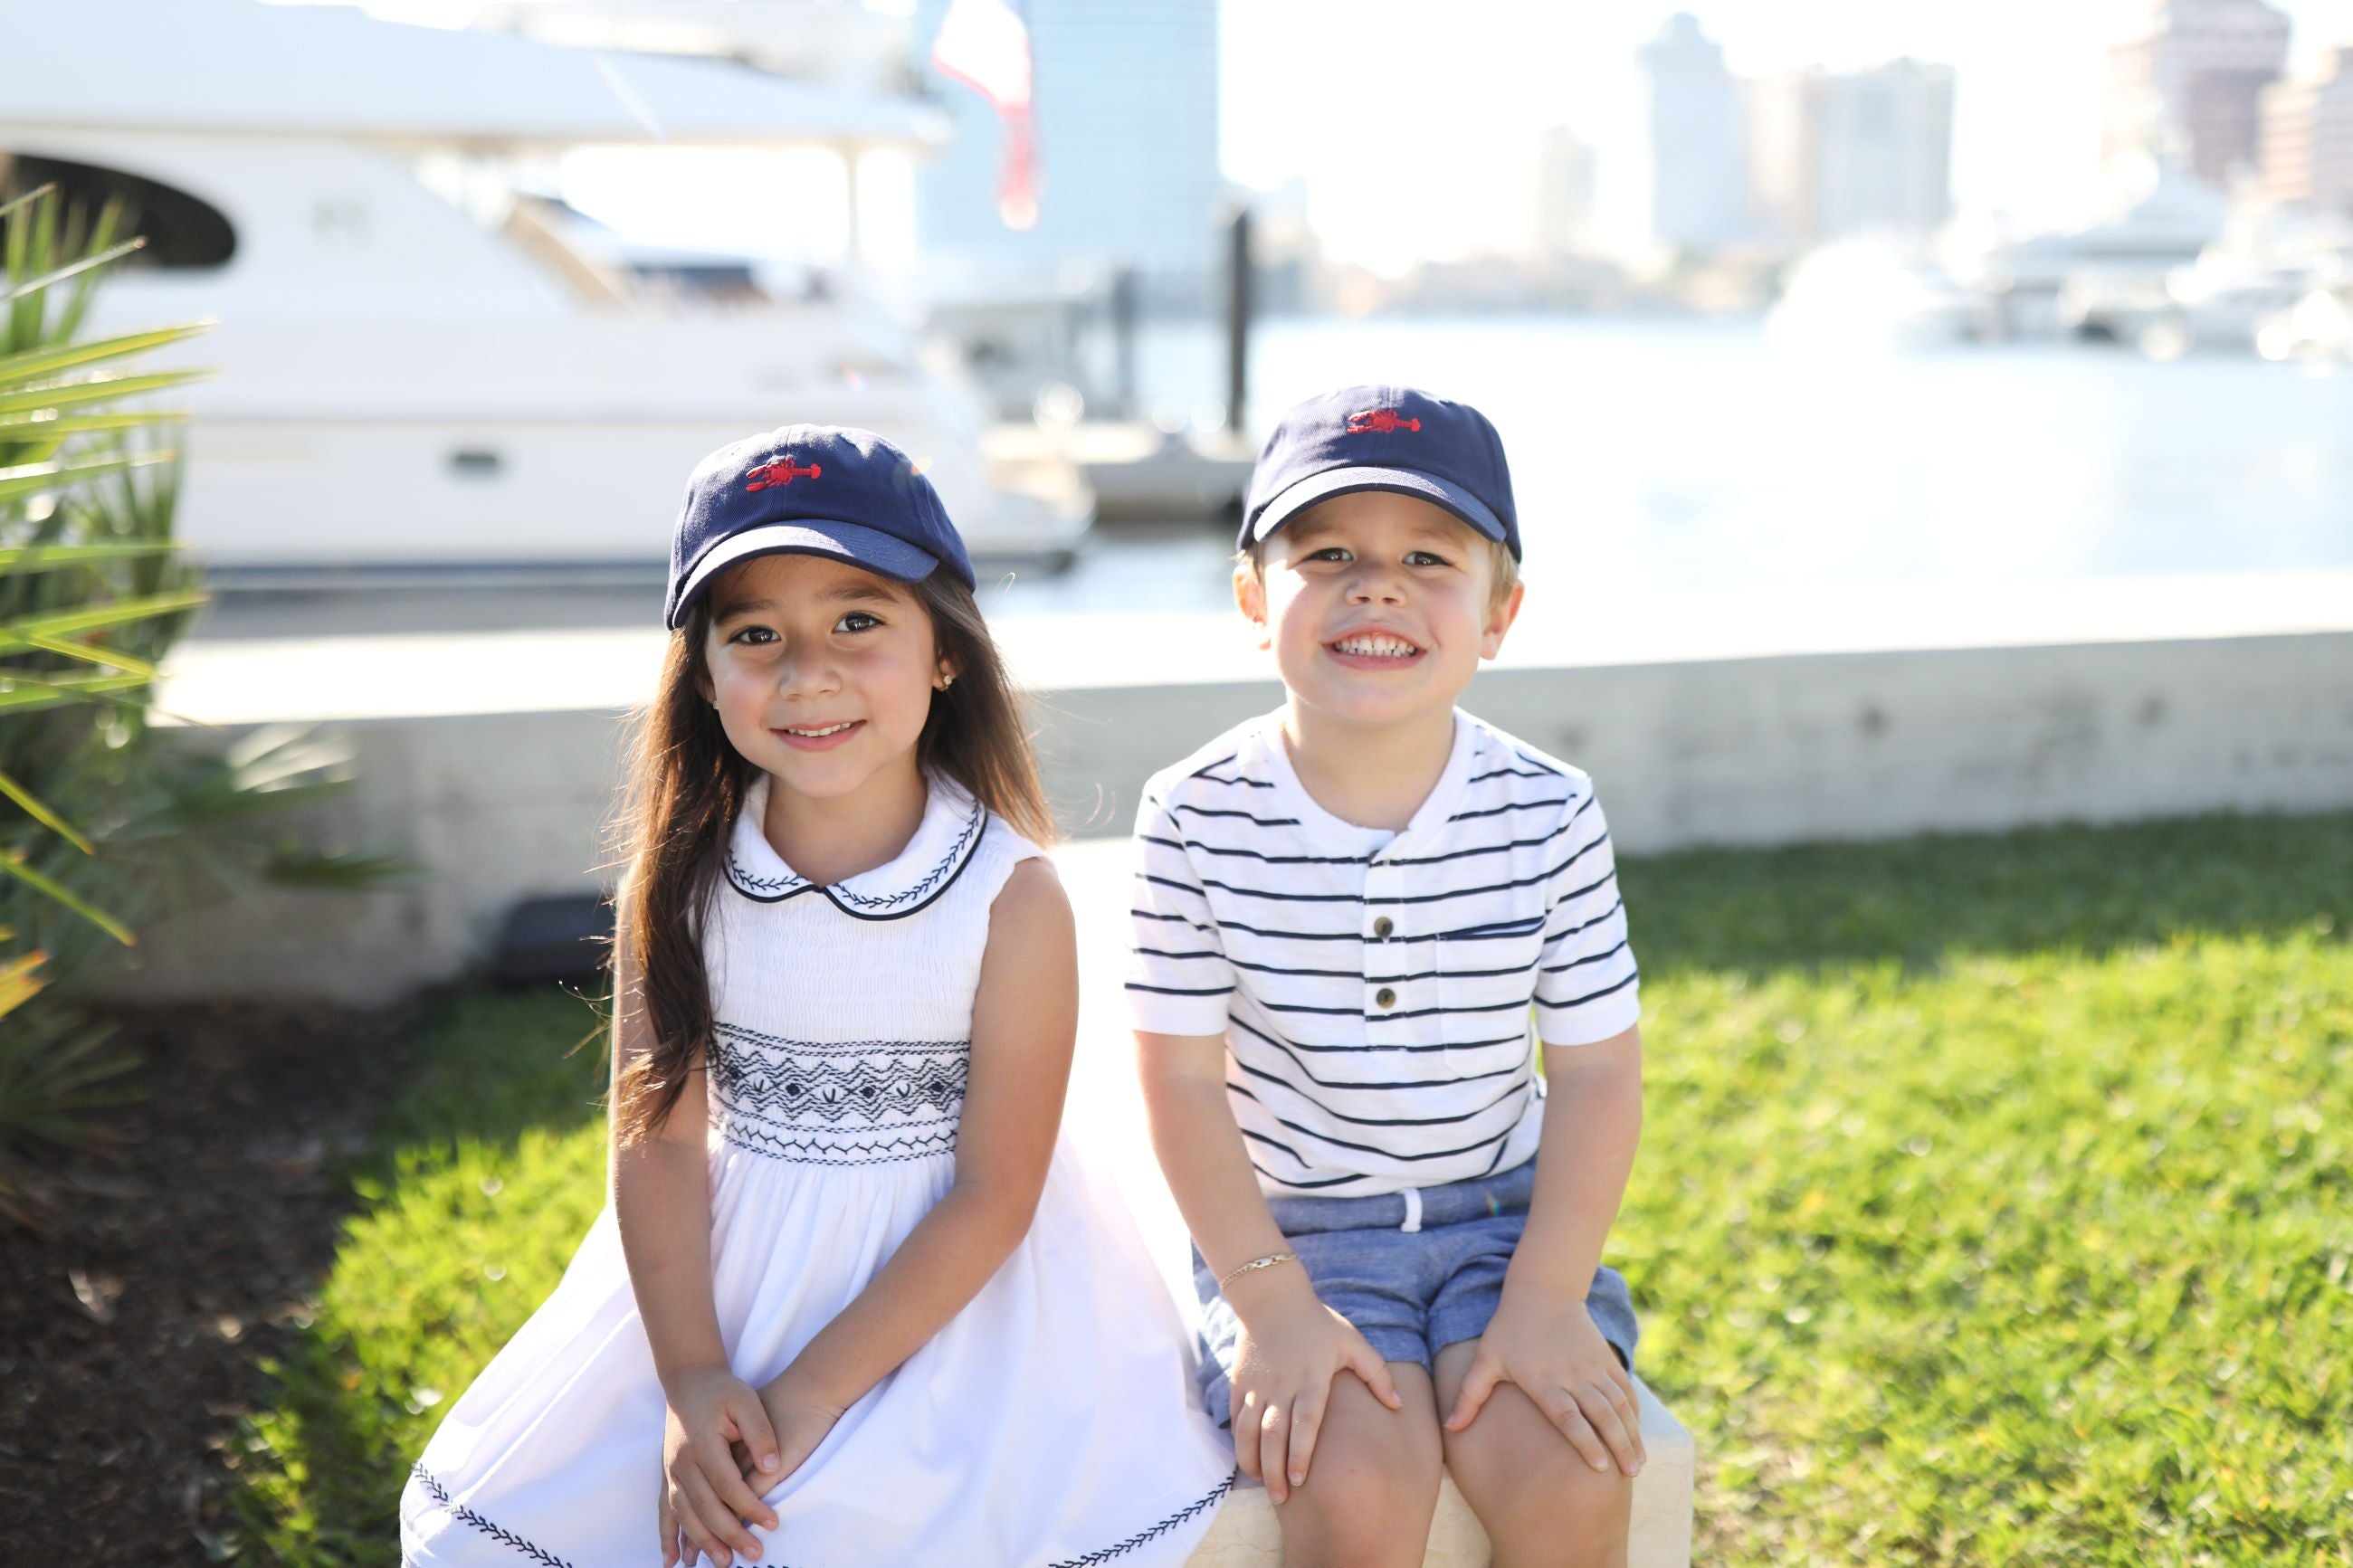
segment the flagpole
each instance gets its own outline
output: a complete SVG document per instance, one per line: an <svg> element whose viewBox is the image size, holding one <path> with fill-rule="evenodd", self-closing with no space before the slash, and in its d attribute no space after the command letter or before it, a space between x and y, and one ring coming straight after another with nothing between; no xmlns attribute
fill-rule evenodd
<svg viewBox="0 0 2353 1568"><path fill-rule="evenodd" d="M863 272L866 263L862 219L862 181L861 167L864 150L859 143L848 142L837 144L845 165L847 212L844 271L854 277Z"/></svg>

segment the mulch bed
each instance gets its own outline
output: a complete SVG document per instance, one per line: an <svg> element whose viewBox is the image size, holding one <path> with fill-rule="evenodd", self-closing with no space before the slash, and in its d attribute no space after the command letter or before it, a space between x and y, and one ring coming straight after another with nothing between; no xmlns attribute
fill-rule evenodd
<svg viewBox="0 0 2353 1568"><path fill-rule="evenodd" d="M328 1268L351 1191L339 1168L357 1149L398 1074L396 1019L315 1008L238 1006L121 1013L118 1040L144 1062L130 1080L141 1098L102 1116L103 1146L48 1159L26 1185L45 1214L38 1234L0 1225L0 1556L9 1562L199 1564L215 1561L229 1472L221 1460L239 1416L269 1393L259 1367L307 1322L306 1298Z"/></svg>

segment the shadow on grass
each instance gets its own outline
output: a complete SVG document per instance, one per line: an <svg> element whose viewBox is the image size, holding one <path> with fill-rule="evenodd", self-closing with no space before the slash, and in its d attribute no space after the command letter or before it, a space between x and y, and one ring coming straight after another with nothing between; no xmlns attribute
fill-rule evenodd
<svg viewBox="0 0 2353 1568"><path fill-rule="evenodd" d="M237 1542L252 1559L299 1568L332 1568L384 1562L396 1531L396 1504L406 1468L445 1409L440 1384L453 1399L472 1370L472 1345L498 1343L550 1287L601 1196L602 1141L583 1135L602 1123L607 1064L598 1010L581 998L552 990L533 994L456 992L425 1004L406 1040L407 1077L349 1173L359 1205L344 1226L313 1324L271 1369L277 1397L245 1423L233 1502Z"/></svg>
<svg viewBox="0 0 2353 1568"><path fill-rule="evenodd" d="M389 1161L399 1150L470 1141L508 1144L529 1131L566 1129L603 1118L609 1062L604 1003L552 988L530 993L456 992L437 999L424 1011L417 1031L418 1052L414 1074L388 1111L373 1143L381 1157Z"/></svg>
<svg viewBox="0 0 2353 1568"><path fill-rule="evenodd" d="M1995 836L1940 836L1894 842L1694 852L1626 860L1620 873L1646 976L1662 977L1683 969L1761 973L1850 963L1896 962L1910 969L1934 969L1953 956L2059 950L2093 956L2192 932L2253 935L2353 927L2353 814L2318 816L2214 816L2115 827L2067 826Z"/></svg>

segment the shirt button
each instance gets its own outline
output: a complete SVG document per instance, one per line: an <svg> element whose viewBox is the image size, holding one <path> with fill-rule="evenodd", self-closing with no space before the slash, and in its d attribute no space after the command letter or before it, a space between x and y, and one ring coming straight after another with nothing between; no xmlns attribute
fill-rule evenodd
<svg viewBox="0 0 2353 1568"><path fill-rule="evenodd" d="M1373 931L1377 938L1388 938L1394 929L1393 922L1389 917L1382 916L1374 921Z"/></svg>
<svg viewBox="0 0 2353 1568"><path fill-rule="evenodd" d="M1379 1007L1388 1008L1393 1005L1397 999L1395 990L1385 986L1376 994L1375 1001Z"/></svg>

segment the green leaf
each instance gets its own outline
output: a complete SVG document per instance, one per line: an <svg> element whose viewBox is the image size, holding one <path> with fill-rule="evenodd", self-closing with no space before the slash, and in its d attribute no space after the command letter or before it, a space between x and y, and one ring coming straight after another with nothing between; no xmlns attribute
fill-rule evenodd
<svg viewBox="0 0 2353 1568"><path fill-rule="evenodd" d="M143 682L160 679L160 669L149 661L100 645L79 642L69 638L45 634L34 634L26 639L32 647L139 676Z"/></svg>
<svg viewBox="0 0 2353 1568"><path fill-rule="evenodd" d="M211 373L203 371L177 371L130 375L100 375L36 389L0 393L0 413L53 408L112 400L191 384L206 379Z"/></svg>
<svg viewBox="0 0 2353 1568"><path fill-rule="evenodd" d="M125 926L53 879L23 864L23 851L0 853L0 868L95 925L126 947L137 944L135 935Z"/></svg>
<svg viewBox="0 0 2353 1568"><path fill-rule="evenodd" d="M37 1141L69 1146L86 1140L85 1112L134 1098L121 1087L104 1089L136 1065L136 1057L121 1050L105 1050L113 1031L111 1026L93 1023L74 1010L43 1005L32 1018L14 1020L6 1048L0 1051L0 1145L20 1149Z"/></svg>
<svg viewBox="0 0 2353 1568"><path fill-rule="evenodd" d="M57 341L69 341L79 336L95 297L95 289L101 273L91 269L81 274L55 325L53 336ZM107 249L122 224L126 209L121 197L111 197L104 205L85 246L69 247L88 252Z"/></svg>
<svg viewBox="0 0 2353 1568"><path fill-rule="evenodd" d="M191 416L187 410L145 410L61 416L45 409L26 417L0 419L0 443L47 441L77 434L145 429L158 425L185 423Z"/></svg>
<svg viewBox="0 0 2353 1568"><path fill-rule="evenodd" d="M60 836L86 855L94 853L93 847L86 837L74 828L54 811L40 801L6 773L0 771L0 794L14 801L31 816Z"/></svg>
<svg viewBox="0 0 2353 1568"><path fill-rule="evenodd" d="M65 342L0 356L0 383L28 381L46 378L64 370L139 353L193 338L211 329L217 321L207 320L82 342Z"/></svg>
<svg viewBox="0 0 2353 1568"><path fill-rule="evenodd" d="M145 247L145 237L135 237L33 279L16 287L5 295L0 295L0 301L24 302L57 284L103 267Z"/></svg>
<svg viewBox="0 0 2353 1568"><path fill-rule="evenodd" d="M195 606L206 602L208 596L200 590L186 590L176 593L124 600L100 608L28 616L0 625L0 652L13 647L32 646L31 639L37 636L58 636L120 625Z"/></svg>
<svg viewBox="0 0 2353 1568"><path fill-rule="evenodd" d="M0 203L0 217L4 217L45 197L53 195L57 189L55 183L51 182L37 187L16 197Z"/></svg>
<svg viewBox="0 0 2353 1568"><path fill-rule="evenodd" d="M113 473L169 460L171 453L130 454L72 464L40 462L0 469L0 499L63 488L101 474Z"/></svg>
<svg viewBox="0 0 2353 1568"><path fill-rule="evenodd" d="M104 698L111 694L151 684L151 678L134 673L90 672L45 673L41 679L13 673L0 673L0 715L28 712L58 706Z"/></svg>
<svg viewBox="0 0 2353 1568"><path fill-rule="evenodd" d="M0 574L43 569L97 562L135 558L176 552L181 546L175 542L156 542L17 547L0 546Z"/></svg>
<svg viewBox="0 0 2353 1568"><path fill-rule="evenodd" d="M22 1005L41 990L43 983L37 976L38 969L47 961L46 952L36 951L0 963L0 1017L4 1017Z"/></svg>
<svg viewBox="0 0 2353 1568"><path fill-rule="evenodd" d="M391 883L413 880L425 875L427 869L416 862L392 854L336 854L292 852L280 856L263 868L264 878L274 885L301 889L326 891L364 891L380 889Z"/></svg>

